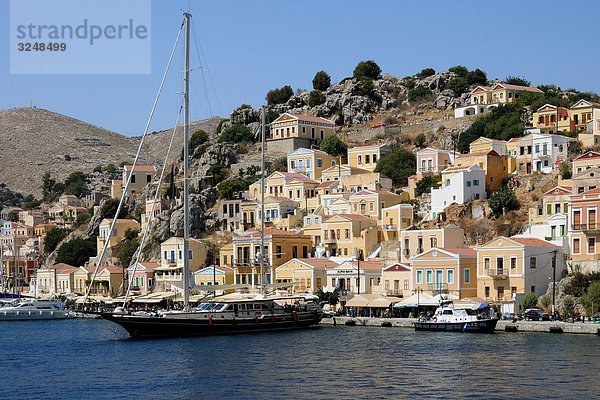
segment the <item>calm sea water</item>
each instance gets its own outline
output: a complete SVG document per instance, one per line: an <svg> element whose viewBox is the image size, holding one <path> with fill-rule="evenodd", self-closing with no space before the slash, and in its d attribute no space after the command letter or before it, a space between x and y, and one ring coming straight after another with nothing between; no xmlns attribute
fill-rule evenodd
<svg viewBox="0 0 600 400"><path fill-rule="evenodd" d="M592 335L583 336L524 333L500 333L492 335L422 332L396 328L322 327L303 331L195 338L140 341L130 340L121 328L103 320L72 320L64 321L0 322L0 399L362 399L446 398L459 399L591 399L600 397L600 338Z"/></svg>

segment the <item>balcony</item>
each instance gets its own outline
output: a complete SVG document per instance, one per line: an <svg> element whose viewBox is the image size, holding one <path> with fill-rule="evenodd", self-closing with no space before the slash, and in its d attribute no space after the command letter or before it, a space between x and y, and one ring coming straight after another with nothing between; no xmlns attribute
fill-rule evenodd
<svg viewBox="0 0 600 400"><path fill-rule="evenodd" d="M600 224L594 223L583 224L579 223L573 223L572 225L572 229L574 230L589 231L596 231L600 230Z"/></svg>
<svg viewBox="0 0 600 400"><path fill-rule="evenodd" d="M486 275L491 277L495 279L504 279L508 278L508 269L504 268L498 268L494 269L489 267L486 271Z"/></svg>
<svg viewBox="0 0 600 400"><path fill-rule="evenodd" d="M386 296L403 297L403 290L397 289L389 289L384 291Z"/></svg>
<svg viewBox="0 0 600 400"><path fill-rule="evenodd" d="M410 257L410 249L403 249L403 250L402 254L406 257Z"/></svg>
<svg viewBox="0 0 600 400"><path fill-rule="evenodd" d="M427 284L427 290L431 292L433 294L447 294L448 292L448 285L445 283L429 283L431 284Z"/></svg>
<svg viewBox="0 0 600 400"><path fill-rule="evenodd" d="M325 238L324 240L323 238L323 243L326 244L334 244L338 241L337 240L336 238Z"/></svg>

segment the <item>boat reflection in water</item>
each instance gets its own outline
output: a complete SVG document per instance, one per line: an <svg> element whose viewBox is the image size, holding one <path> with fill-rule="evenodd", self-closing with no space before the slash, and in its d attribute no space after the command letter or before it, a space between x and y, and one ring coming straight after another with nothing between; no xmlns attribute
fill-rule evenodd
<svg viewBox="0 0 600 400"><path fill-rule="evenodd" d="M134 338L175 337L266 331L272 331L305 328L320 323L323 313L316 296L267 296L235 293L227 295L202 303L188 311L168 311L155 313L143 312L136 312L130 313L121 308L117 308L114 312L102 314L102 318L112 321L120 325Z"/></svg>

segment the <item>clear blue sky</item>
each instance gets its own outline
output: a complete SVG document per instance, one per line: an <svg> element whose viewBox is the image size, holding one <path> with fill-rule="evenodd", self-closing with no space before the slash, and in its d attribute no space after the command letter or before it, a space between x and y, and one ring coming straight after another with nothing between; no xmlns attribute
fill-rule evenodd
<svg viewBox="0 0 600 400"><path fill-rule="evenodd" d="M353 67L361 60L374 59L384 71L400 77L413 74L428 66L440 71L457 64L486 71L489 79L517 75L526 77L535 85L553 83L565 88L600 92L598 69L600 56L595 45L597 18L600 13L600 2L592 1L448 1L444 0L406 1L303 0L299 1L265 0L255 1L191 0L191 10L217 94L213 91L207 74L210 108L206 103L201 71L193 72L192 119L199 119L214 115L227 116L232 109L245 102L260 107L268 90L288 83L294 88L310 89L313 76L319 70L326 70L336 82L352 74ZM9 0L0 0L0 109L33 105L68 115L128 135L136 135L142 132L169 53L188 1L174 0L152 0L152 73L148 75L13 75L9 73L8 40ZM179 84L174 73L165 90L163 100L150 130L165 129L173 125L177 112ZM181 58L176 58L174 68L180 69ZM193 65L199 65L193 51Z"/></svg>

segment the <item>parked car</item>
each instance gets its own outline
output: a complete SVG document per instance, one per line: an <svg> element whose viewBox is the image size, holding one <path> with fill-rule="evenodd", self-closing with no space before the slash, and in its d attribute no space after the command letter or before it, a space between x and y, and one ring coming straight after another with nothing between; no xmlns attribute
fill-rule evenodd
<svg viewBox="0 0 600 400"><path fill-rule="evenodd" d="M370 127L373 129L379 128L381 127L385 127L386 125L386 124L382 122L380 123L374 124Z"/></svg>
<svg viewBox="0 0 600 400"><path fill-rule="evenodd" d="M524 314L524 318L526 321L533 320L542 321L547 320L545 321L550 320L550 318L548 314L539 309L527 309Z"/></svg>

